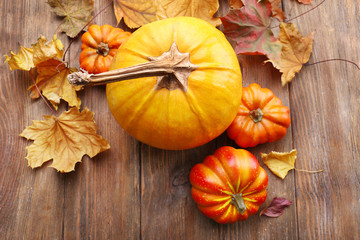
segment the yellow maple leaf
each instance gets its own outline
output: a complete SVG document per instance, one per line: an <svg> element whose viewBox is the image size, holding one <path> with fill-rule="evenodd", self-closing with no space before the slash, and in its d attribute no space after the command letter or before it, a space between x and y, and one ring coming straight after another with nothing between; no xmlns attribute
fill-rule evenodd
<svg viewBox="0 0 360 240"><path fill-rule="evenodd" d="M283 73L281 77L282 84L283 86L294 78L295 74L299 72L304 64L309 60L312 51L312 47L314 38L314 32L310 33L307 37L302 37L295 25L291 23L281 23L280 28L279 39L283 46L281 54L281 62L276 62L271 60L267 60L273 63L273 65Z"/></svg>
<svg viewBox="0 0 360 240"><path fill-rule="evenodd" d="M54 59L50 59L37 65L37 69L38 75L36 80L36 84L44 96L51 102L55 109L57 109L57 105L59 104L61 99L65 100L71 106L75 106L79 108L81 104L81 100L77 96L76 92L82 89L81 85L75 87L68 82L67 77L70 73L77 71L77 69L73 68L67 68L61 61ZM40 97L39 93L34 84L27 90L32 90L31 95L32 99Z"/></svg>
<svg viewBox="0 0 360 240"><path fill-rule="evenodd" d="M40 167L43 163L53 159L51 166L61 172L68 172L73 171L77 162L81 162L82 157L86 154L92 158L99 153L110 148L110 147L107 141L99 135L96 135L97 127L93 119L94 113L87 108L80 112L79 109L74 107L69 110L64 112L57 118L51 115L44 116L45 120L32 121L32 125L25 128L20 136L34 141L31 145L27 147L27 158L29 166L32 168Z"/></svg>
<svg viewBox="0 0 360 240"><path fill-rule="evenodd" d="M32 45L34 57L33 55L33 61L35 66L42 62L46 61L49 59L53 58L57 58L61 59L63 55L63 48L64 48L60 40L54 35L52 40L48 42L48 41L44 36L40 36L38 39L37 43L36 43Z"/></svg>
<svg viewBox="0 0 360 240"><path fill-rule="evenodd" d="M162 19L180 16L185 16L194 17L202 19L206 21L214 26L217 26L221 24L221 20L218 18L214 18L214 15L217 11L219 7L219 3L218 0L205 0L201 1L195 0L160 0L158 5L159 7L156 13L158 19Z"/></svg>
<svg viewBox="0 0 360 240"><path fill-rule="evenodd" d="M61 41L54 35L52 40L48 42L48 40L43 36L39 36L37 43L33 44L28 48L21 46L20 47L18 54L13 53L15 52L10 51L10 56L4 54L5 60L9 65L10 70L18 69L28 71L32 68L36 67L36 65L42 62L52 58L62 58L63 52L64 47Z"/></svg>
<svg viewBox="0 0 360 240"><path fill-rule="evenodd" d="M10 70L13 70L18 69L28 71L35 66L33 62L33 49L20 46L18 54L16 54L12 51L10 51L10 56L4 54L5 60L9 65Z"/></svg>
<svg viewBox="0 0 360 240"><path fill-rule="evenodd" d="M289 152L277 152L273 151L268 154L262 153L261 152L261 157L265 165L276 175L282 179L283 179L287 176L288 171L295 168L295 161L297 153L296 149L294 149Z"/></svg>

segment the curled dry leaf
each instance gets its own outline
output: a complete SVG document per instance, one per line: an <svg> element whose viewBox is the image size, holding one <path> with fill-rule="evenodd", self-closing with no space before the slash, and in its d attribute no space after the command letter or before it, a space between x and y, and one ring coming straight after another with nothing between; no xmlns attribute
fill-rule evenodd
<svg viewBox="0 0 360 240"><path fill-rule="evenodd" d="M261 152L261 157L264 163L274 174L282 179L284 179L286 176L289 170L294 169L295 165L295 161L297 153L297 149L294 149L289 152L277 152L273 151L268 154L262 153Z"/></svg>
<svg viewBox="0 0 360 240"><path fill-rule="evenodd" d="M281 22L283 22L286 18L284 13L280 7L279 6L281 2L281 0L269 0L271 4L272 8L272 17L276 18L277 19Z"/></svg>
<svg viewBox="0 0 360 240"><path fill-rule="evenodd" d="M242 7L243 5L242 1L240 0L219 0L219 6L218 10L215 15L217 17L223 17L227 15L229 13L230 9L238 9Z"/></svg>
<svg viewBox="0 0 360 240"><path fill-rule="evenodd" d="M81 112L76 107L64 112L57 118L51 115L47 116L44 116L45 120L39 121L33 121L31 126L26 127L20 135L28 139L34 140L33 144L27 147L27 158L29 166L33 168L40 167L43 163L53 159L52 165L50 166L61 172L68 172L73 171L77 162L81 162L82 157L86 154L92 158L99 153L110 148L110 147L107 141L99 135L96 135L97 127L93 119L94 113L87 109L87 108Z"/></svg>
<svg viewBox="0 0 360 240"><path fill-rule="evenodd" d="M57 109L57 105L59 104L61 99L65 100L71 106L75 106L79 108L81 104L81 100L77 96L76 92L82 89L81 85L75 87L70 84L67 79L67 75L78 70L74 68L67 68L64 63L58 60L54 59L50 59L37 65L37 71L38 75L36 81L37 86L44 96L51 102L55 109ZM31 90L31 97L34 99L40 97L39 93L34 84L28 89Z"/></svg>
<svg viewBox="0 0 360 240"><path fill-rule="evenodd" d="M61 58L62 56L64 47L61 41L54 35L52 40L48 41L44 36L40 36L35 44L32 44L32 47L28 48L20 46L19 52L20 53L16 54L10 51L10 56L4 55L5 61L9 64L10 70L18 69L28 71L33 68L38 64L49 59L54 58Z"/></svg>
<svg viewBox="0 0 360 240"><path fill-rule="evenodd" d="M292 202L284 198L280 197L275 197L272 201L269 206L264 209L260 212L260 216L263 215L265 215L269 217L278 217L283 214L284 209L292 204Z"/></svg>
<svg viewBox="0 0 360 240"><path fill-rule="evenodd" d="M282 84L283 86L294 78L295 73L299 72L304 64L309 61L310 55L311 55L314 37L314 32L310 33L307 37L302 37L295 25L291 23L281 23L280 28L279 39L283 46L281 54L281 61L277 62L270 59L269 61L273 63L273 65L283 73L281 77Z"/></svg>
<svg viewBox="0 0 360 240"><path fill-rule="evenodd" d="M94 9L94 0L48 0L47 2L50 6L55 14L59 16L64 17L64 23L60 27L62 32L65 32L69 37L74 38L89 21L92 17L92 13Z"/></svg>
<svg viewBox="0 0 360 240"><path fill-rule="evenodd" d="M270 24L271 8L271 3L267 0L262 1L254 0L243 0L244 5L241 9L233 10L226 16L221 18L224 28L224 34L236 44L235 51L238 54L256 54L267 55L268 58L275 62L279 62L280 60L282 45L275 37L269 28Z"/></svg>
<svg viewBox="0 0 360 240"><path fill-rule="evenodd" d="M129 1L121 0L114 0L114 11L118 24L123 17L125 24L131 28L137 28L145 24L158 20L180 16L187 16L200 18L215 26L221 25L220 19L214 17L214 15L217 11L219 7L218 0L205 0L203 1L193 0L133 0Z"/></svg>

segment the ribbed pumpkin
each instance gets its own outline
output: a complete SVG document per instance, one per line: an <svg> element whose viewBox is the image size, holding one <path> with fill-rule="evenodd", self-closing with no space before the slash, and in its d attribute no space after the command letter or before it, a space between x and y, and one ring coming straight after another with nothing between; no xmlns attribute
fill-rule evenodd
<svg viewBox="0 0 360 240"><path fill-rule="evenodd" d="M82 43L81 49L82 51L79 58L80 66L83 70L84 69L90 73L101 73L109 70L110 65L117 50L124 41L126 41L131 34L130 32L126 32L119 28L115 28L109 25L104 25L100 26L95 24L89 27L88 31L83 34L81 39Z"/></svg>
<svg viewBox="0 0 360 240"><path fill-rule="evenodd" d="M159 148L176 150L192 148L207 143L225 131L235 117L241 101L242 87L242 78L237 58L231 46L221 32L203 20L190 17L176 17L154 22L143 26L134 32L131 36L118 50L111 65L110 70L118 69L152 61L172 49L176 49L178 55L188 56L192 66L194 66L189 74L173 74L167 77L147 77L108 84L106 91L109 108L120 125L131 135L143 142ZM176 78L180 76L182 80Z"/></svg>

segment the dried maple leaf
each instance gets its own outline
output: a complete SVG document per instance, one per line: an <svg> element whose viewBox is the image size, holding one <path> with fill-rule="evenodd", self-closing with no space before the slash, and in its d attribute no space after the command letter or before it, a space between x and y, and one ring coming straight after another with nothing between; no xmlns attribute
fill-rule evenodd
<svg viewBox="0 0 360 240"><path fill-rule="evenodd" d="M124 17L124 21L127 26L131 28L137 28L143 25L157 20L156 15L157 8L154 0L114 0L114 11L118 24Z"/></svg>
<svg viewBox="0 0 360 240"><path fill-rule="evenodd" d="M281 0L269 0L271 4L272 8L272 17L276 18L277 19L281 22L283 22L286 18L284 13L280 7L279 6L281 2Z"/></svg>
<svg viewBox="0 0 360 240"><path fill-rule="evenodd" d="M65 32L69 37L74 38L91 19L92 17L92 13L94 9L94 0L48 0L47 4L48 3L52 9L53 12L59 16L65 17L64 23L61 26L61 31Z"/></svg>
<svg viewBox="0 0 360 240"><path fill-rule="evenodd" d="M282 179L283 179L287 176L288 171L295 168L295 161L297 152L295 148L289 152L277 152L273 151L268 154L262 153L261 152L261 157L265 165L276 175Z"/></svg>
<svg viewBox="0 0 360 240"><path fill-rule="evenodd" d="M274 37L272 32L269 28L270 24L271 8L271 3L267 0L263 1L253 0L243 0L244 5L241 9L235 10L231 10L227 16L221 18L224 26L224 34L236 43L235 50L236 54L261 54L265 55L274 62L279 62L280 60L282 44Z"/></svg>
<svg viewBox="0 0 360 240"><path fill-rule="evenodd" d="M37 65L37 69L38 75L36 80L36 84L44 96L51 102L55 109L57 109L57 105L60 103L60 99L62 99L69 103L70 106L75 106L79 108L81 104L81 100L77 96L76 91L81 90L81 87L75 87L70 84L67 79L67 75L78 70L74 68L67 68L64 63L58 60L54 59L50 59ZM31 96L32 98L36 98L40 97L39 93L34 85L33 85L28 89L32 91Z"/></svg>
<svg viewBox="0 0 360 240"><path fill-rule="evenodd" d="M292 204L292 202L284 198L280 197L275 197L272 201L269 206L264 209L260 212L260 216L263 215L265 215L269 217L278 217L283 214L284 209Z"/></svg>
<svg viewBox="0 0 360 240"><path fill-rule="evenodd" d="M61 172L68 172L73 171L77 162L81 162L82 157L86 154L92 158L99 153L110 148L110 147L106 140L99 135L96 134L97 127L93 119L94 113L87 109L87 108L81 112L76 108L72 108L68 111L65 111L57 118L51 115L49 116L44 116L45 120L39 121L33 121L31 126L26 127L20 135L28 139L34 140L33 144L27 147L27 158L29 166L33 168L40 167L43 163L53 159L52 165L50 166Z"/></svg>
<svg viewBox="0 0 360 240"><path fill-rule="evenodd" d="M186 16L199 18L206 21L214 26L217 26L221 24L221 20L219 18L215 18L214 15L217 11L219 7L218 0L204 0L200 1L196 0L159 0L159 7L156 14L158 19L162 19L175 17L180 16Z"/></svg>
<svg viewBox="0 0 360 240"><path fill-rule="evenodd" d="M20 53L16 54L10 51L10 57L4 54L5 60L9 65L11 71L17 69L28 71L33 68L38 64L49 59L54 58L61 58L63 54L63 49L64 47L61 41L54 34L53 39L54 40L48 41L44 36L40 36L35 44L32 44L32 47L28 48L20 46L19 52Z"/></svg>
<svg viewBox="0 0 360 240"><path fill-rule="evenodd" d="M302 67L309 59L312 51L312 47L314 38L314 32L310 33L307 37L302 37L295 25L291 23L281 23L280 28L279 39L283 46L281 54L281 62L276 62L269 60L277 68L283 73L281 77L282 84L283 86L294 78L295 74L300 71Z"/></svg>

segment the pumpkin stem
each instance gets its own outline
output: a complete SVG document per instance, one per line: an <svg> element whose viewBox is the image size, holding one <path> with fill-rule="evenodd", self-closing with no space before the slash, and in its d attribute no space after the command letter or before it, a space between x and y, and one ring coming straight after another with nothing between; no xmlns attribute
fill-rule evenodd
<svg viewBox="0 0 360 240"><path fill-rule="evenodd" d="M233 204L240 213L243 214L246 210L247 209L243 198L242 195L242 193L238 193L240 194L232 194L232 197L231 204Z"/></svg>
<svg viewBox="0 0 360 240"><path fill-rule="evenodd" d="M109 49L108 44L107 44L103 42L102 42L98 45L97 49L97 53L104 56L105 58L108 55L109 51Z"/></svg>
<svg viewBox="0 0 360 240"><path fill-rule="evenodd" d="M263 113L261 109L259 108L256 109L251 111L250 112L250 116L252 120L256 123L261 121L263 117Z"/></svg>
<svg viewBox="0 0 360 240"><path fill-rule="evenodd" d="M174 42L168 51L157 57L147 57L150 61L145 63L101 73L97 74L89 74L85 71L81 69L80 71L68 75L69 82L73 85L101 85L113 82L151 76L158 76L155 89L167 88L169 90L173 90L179 88L186 92L188 85L187 83L189 75L199 66L190 63L190 53L181 53L178 49L176 43Z"/></svg>

